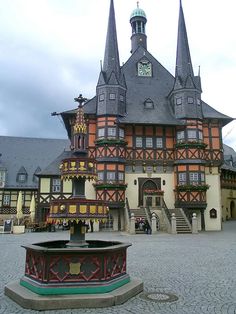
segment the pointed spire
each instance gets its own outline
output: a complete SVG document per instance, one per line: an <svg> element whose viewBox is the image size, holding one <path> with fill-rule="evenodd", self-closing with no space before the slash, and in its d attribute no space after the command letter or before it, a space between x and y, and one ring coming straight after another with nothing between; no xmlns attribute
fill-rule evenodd
<svg viewBox="0 0 236 314"><path fill-rule="evenodd" d="M87 128L84 117L84 113L83 104L87 99L82 96L82 94L80 94L79 97L74 99L77 102L79 102L79 105L77 110L76 119L74 127L74 134L80 134L78 133L86 134L87 132Z"/></svg>
<svg viewBox="0 0 236 314"><path fill-rule="evenodd" d="M178 31L177 51L176 62L176 69L177 69L175 74L176 78L177 76L181 79L182 83L184 83L187 77L190 76L194 78L193 68L192 65L191 58L188 41L187 33L184 16L182 5L182 1L180 0L179 18Z"/></svg>
<svg viewBox="0 0 236 314"><path fill-rule="evenodd" d="M106 74L106 76L108 79L113 71L119 80L120 72L120 66L119 55L117 38L116 25L115 15L114 4L113 0L111 0L110 3L110 9L109 16L107 33L106 42L105 53L103 65L103 70Z"/></svg>

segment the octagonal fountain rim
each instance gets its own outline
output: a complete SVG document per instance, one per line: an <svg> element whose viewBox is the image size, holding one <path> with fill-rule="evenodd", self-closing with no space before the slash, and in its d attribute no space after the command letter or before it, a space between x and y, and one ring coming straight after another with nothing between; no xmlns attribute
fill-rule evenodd
<svg viewBox="0 0 236 314"><path fill-rule="evenodd" d="M87 244L88 242L88 247L82 247L78 246L72 247L67 247L66 244L70 241L68 240L58 240L54 241L48 241L26 245L22 245L23 248L40 252L57 253L58 253L58 249L60 249L60 253L65 252L80 252L95 253L93 252L99 253L115 251L122 249L126 249L133 245L130 243L125 243L117 241L112 241L90 240L86 240ZM101 247L97 246L99 245L103 245ZM90 248L89 245L93 245Z"/></svg>

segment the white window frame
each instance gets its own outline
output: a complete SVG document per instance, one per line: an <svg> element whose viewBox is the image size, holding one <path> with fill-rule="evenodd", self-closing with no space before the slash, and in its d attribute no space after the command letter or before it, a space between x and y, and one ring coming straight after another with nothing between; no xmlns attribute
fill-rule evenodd
<svg viewBox="0 0 236 314"><path fill-rule="evenodd" d="M183 142L185 139L185 133L182 129L182 131L177 131L177 142Z"/></svg>
<svg viewBox="0 0 236 314"><path fill-rule="evenodd" d="M180 98L176 98L176 105L181 105L182 103L182 97L178 97Z"/></svg>
<svg viewBox="0 0 236 314"><path fill-rule="evenodd" d="M52 192L55 193L61 192L61 180L56 178L53 178L52 181Z"/></svg>
<svg viewBox="0 0 236 314"><path fill-rule="evenodd" d="M114 171L107 171L107 181L115 181L116 179L116 172Z"/></svg>
<svg viewBox="0 0 236 314"><path fill-rule="evenodd" d="M123 181L124 179L124 172L118 172L118 181Z"/></svg>
<svg viewBox="0 0 236 314"><path fill-rule="evenodd" d="M104 172L102 171L100 172L98 172L98 181L104 181Z"/></svg>
<svg viewBox="0 0 236 314"><path fill-rule="evenodd" d="M124 138L124 129L119 128L119 136L120 138Z"/></svg>
<svg viewBox="0 0 236 314"><path fill-rule="evenodd" d="M178 177L179 185L183 185L187 183L187 179L186 172L182 172L178 174Z"/></svg>
<svg viewBox="0 0 236 314"><path fill-rule="evenodd" d="M203 140L203 132L202 131L198 131L198 134L199 140Z"/></svg>
<svg viewBox="0 0 236 314"><path fill-rule="evenodd" d="M146 137L145 142L146 144L146 148L153 148L153 138L151 137Z"/></svg>
<svg viewBox="0 0 236 314"><path fill-rule="evenodd" d="M3 206L9 206L10 204L10 195L8 194L4 194L3 199Z"/></svg>
<svg viewBox="0 0 236 314"><path fill-rule="evenodd" d="M189 172L189 180L190 184L197 183L198 185L199 181L199 173L197 172Z"/></svg>
<svg viewBox="0 0 236 314"><path fill-rule="evenodd" d="M194 98L192 97L188 97L187 101L188 99L188 104L193 104L194 102Z"/></svg>
<svg viewBox="0 0 236 314"><path fill-rule="evenodd" d="M105 136L105 128L99 128L98 131L98 138L101 138Z"/></svg>
<svg viewBox="0 0 236 314"><path fill-rule="evenodd" d="M110 137L115 138L116 136L116 131L117 131L115 127L108 127L108 137Z"/></svg>
<svg viewBox="0 0 236 314"><path fill-rule="evenodd" d="M143 138L141 137L136 137L135 140L135 146L138 148L142 148L143 146Z"/></svg>
<svg viewBox="0 0 236 314"><path fill-rule="evenodd" d="M109 96L110 101L111 100L115 100L116 98L116 94L114 93L110 93Z"/></svg>
<svg viewBox="0 0 236 314"><path fill-rule="evenodd" d="M156 148L163 148L163 138L161 137L157 137L156 140Z"/></svg>
<svg viewBox="0 0 236 314"><path fill-rule="evenodd" d="M105 99L105 94L103 93L102 92L99 96L99 101L104 101Z"/></svg>
<svg viewBox="0 0 236 314"><path fill-rule="evenodd" d="M197 138L197 130L195 129L190 129L192 130L187 130L187 133L188 139L192 140L196 140Z"/></svg>

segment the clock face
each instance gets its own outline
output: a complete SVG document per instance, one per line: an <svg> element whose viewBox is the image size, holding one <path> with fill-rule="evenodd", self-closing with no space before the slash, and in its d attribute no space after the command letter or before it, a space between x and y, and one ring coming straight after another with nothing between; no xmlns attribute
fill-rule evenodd
<svg viewBox="0 0 236 314"><path fill-rule="evenodd" d="M138 76L148 76L148 77L152 76L152 66L150 62L148 61L140 61L138 64Z"/></svg>

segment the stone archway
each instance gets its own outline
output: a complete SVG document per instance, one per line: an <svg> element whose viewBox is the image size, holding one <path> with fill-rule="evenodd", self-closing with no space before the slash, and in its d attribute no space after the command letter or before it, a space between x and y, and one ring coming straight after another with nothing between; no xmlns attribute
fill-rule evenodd
<svg viewBox="0 0 236 314"><path fill-rule="evenodd" d="M232 219L236 219L236 210L235 203L236 202L232 201L230 203L230 211L231 217Z"/></svg>

